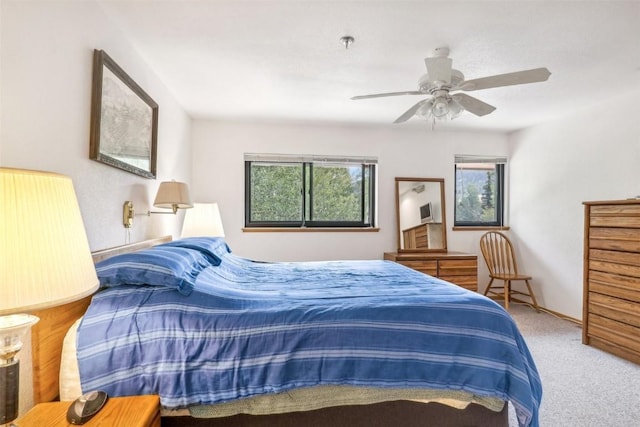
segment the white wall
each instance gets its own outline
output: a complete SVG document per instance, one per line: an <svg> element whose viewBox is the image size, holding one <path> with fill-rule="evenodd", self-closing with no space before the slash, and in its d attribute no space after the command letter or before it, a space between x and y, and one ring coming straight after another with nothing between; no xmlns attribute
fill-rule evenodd
<svg viewBox="0 0 640 427"><path fill-rule="evenodd" d="M125 230L122 224L122 205L125 200L132 200L138 212L145 212L152 203L160 181L174 179L188 182L190 178L190 119L116 26L95 2L61 1L24 1L2 0L1 51L1 74L2 114L0 118L0 166L45 170L69 175L73 180L92 251L125 243ZM96 48L105 50L159 105L158 151L157 180L150 180L89 160L89 138L93 52ZM138 216L131 232L131 242L166 234L179 235L183 212L178 218L168 215Z"/></svg>
<svg viewBox="0 0 640 427"><path fill-rule="evenodd" d="M125 200L133 200L139 211L146 210L152 202L161 179L190 180L190 120L165 87L142 60L127 40L94 2L44 1L17 1L1 0L0 7L0 166L52 171L70 176L73 181L92 250L125 244L125 230L122 224L122 205ZM148 180L89 160L89 137L93 48L104 49L159 105L158 180ZM182 216L158 215L153 217L139 217L131 234L131 242L166 234L179 235ZM30 347L26 344L21 354L21 377L20 414L24 414L33 404L31 381Z"/></svg>
<svg viewBox="0 0 640 427"><path fill-rule="evenodd" d="M448 245L450 250L479 253L478 232L452 232L450 228L453 224L454 154L483 154L506 155L506 136L502 134L431 131L427 122L420 128L399 125L377 126L346 126L334 124L264 123L194 120L192 128L193 155L192 188L194 200L201 202L218 202L228 242L233 251L241 256L271 260L381 259L384 251L396 251L395 176L445 178L448 232ZM243 153L256 153L319 154L377 156L379 160L378 179L378 233L360 232L307 232L269 233L243 232L244 218L244 172Z"/></svg>
<svg viewBox="0 0 640 427"><path fill-rule="evenodd" d="M510 221L520 257L522 269L534 277L534 289L543 306L578 319L582 319L583 275L583 201L623 199L640 195L640 118L637 107L640 91L636 91L607 101L595 107L579 111L574 115L513 134L510 138Z"/></svg>

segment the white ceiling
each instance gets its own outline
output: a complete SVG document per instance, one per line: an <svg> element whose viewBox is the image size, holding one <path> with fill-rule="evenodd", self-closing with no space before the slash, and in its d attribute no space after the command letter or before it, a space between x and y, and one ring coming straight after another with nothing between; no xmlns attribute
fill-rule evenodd
<svg viewBox="0 0 640 427"><path fill-rule="evenodd" d="M198 1L135 1L107 0L99 1L192 118L322 121L354 123L383 123L389 126L430 126L417 118L395 125L390 123L422 98L417 95L352 101L354 95L417 89L417 80L425 71L424 59L437 47L449 46L454 67L470 79L546 66L553 73L547 82L490 89L470 93L498 110L481 118L466 112L450 123L437 122L436 129L472 129L508 132L559 117L602 100L640 89L640 1L279 1L202 0ZM348 34L356 40L347 50L339 39Z"/></svg>

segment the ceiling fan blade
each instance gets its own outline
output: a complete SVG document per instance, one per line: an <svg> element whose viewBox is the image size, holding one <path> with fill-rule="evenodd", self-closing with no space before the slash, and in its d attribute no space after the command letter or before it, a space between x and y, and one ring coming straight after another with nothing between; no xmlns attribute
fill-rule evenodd
<svg viewBox="0 0 640 427"><path fill-rule="evenodd" d="M425 63L430 81L435 82L441 82L448 85L451 81L452 63L452 59L445 57L439 56L441 57L433 57L425 58Z"/></svg>
<svg viewBox="0 0 640 427"><path fill-rule="evenodd" d="M419 91L405 91L401 92L396 92L384 93L374 94L355 96L349 99L354 100L365 99L383 97L395 96L406 95L424 95L424 93Z"/></svg>
<svg viewBox="0 0 640 427"><path fill-rule="evenodd" d="M458 93L453 95L452 94L452 98L460 104L467 111L477 116L483 116L493 112L496 108L478 99L465 94Z"/></svg>
<svg viewBox="0 0 640 427"><path fill-rule="evenodd" d="M547 68L539 68L528 70L492 76L462 82L457 89L467 91L471 91L499 87L539 82L546 81L551 74Z"/></svg>
<svg viewBox="0 0 640 427"><path fill-rule="evenodd" d="M394 123L401 123L406 121L415 115L415 114L421 106L425 103L429 102L432 99L428 98L420 101L414 105L410 108L393 122Z"/></svg>

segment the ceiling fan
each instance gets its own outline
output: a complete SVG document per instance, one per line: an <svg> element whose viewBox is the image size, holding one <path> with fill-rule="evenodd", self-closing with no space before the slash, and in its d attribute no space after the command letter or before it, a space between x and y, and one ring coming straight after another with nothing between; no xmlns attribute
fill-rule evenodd
<svg viewBox="0 0 640 427"><path fill-rule="evenodd" d="M425 58L427 73L418 80L418 90L372 94L355 96L350 99L354 100L404 95L429 95L429 97L418 102L393 122L401 123L416 115L435 120L453 119L465 110L477 116L483 116L493 112L496 108L478 99L463 93L451 93L455 91L462 91L466 92L506 86L532 83L546 81L551 74L547 68L539 68L469 80L464 80L464 75L459 71L452 68L452 61L449 57L449 47L435 48L434 56Z"/></svg>

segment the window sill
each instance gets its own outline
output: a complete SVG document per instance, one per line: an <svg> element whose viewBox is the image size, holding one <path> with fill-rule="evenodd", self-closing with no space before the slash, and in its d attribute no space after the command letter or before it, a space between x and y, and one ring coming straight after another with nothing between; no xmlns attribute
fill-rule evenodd
<svg viewBox="0 0 640 427"><path fill-rule="evenodd" d="M379 232L379 227L364 227L362 228L354 227L302 227L298 228L294 227L246 227L241 230L244 232Z"/></svg>
<svg viewBox="0 0 640 427"><path fill-rule="evenodd" d="M498 231L505 231L510 230L510 226L455 226L451 229L454 231L493 231L491 230Z"/></svg>

